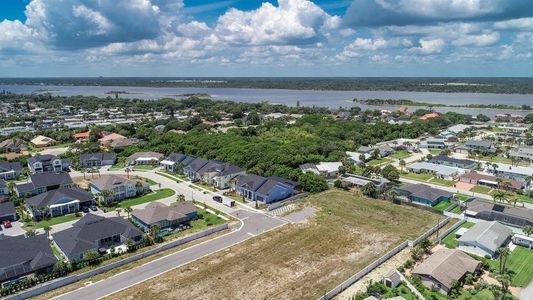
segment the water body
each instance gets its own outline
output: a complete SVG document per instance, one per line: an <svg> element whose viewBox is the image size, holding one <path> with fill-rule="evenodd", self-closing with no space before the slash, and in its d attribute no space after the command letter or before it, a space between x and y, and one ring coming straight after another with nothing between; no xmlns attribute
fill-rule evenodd
<svg viewBox="0 0 533 300"><path fill-rule="evenodd" d="M168 88L146 87L110 86L64 86L42 85L0 85L0 91L4 90L19 94L46 93L61 96L73 96L78 95L102 97L116 97L111 91L126 92L117 96L124 98L153 99L168 98L181 98L188 94L202 93L211 95L214 99L253 103L267 101L273 104L281 104L293 106L299 101L301 106L316 106L334 108L359 106L363 109L379 109L398 110L397 106L370 106L353 103L352 99L407 99L415 101L438 104L458 105L471 104L503 104L516 106L527 105L533 106L533 95L472 93L452 93L389 91L338 91L304 90L258 89L234 88ZM491 116L505 112L525 115L531 111L513 110L479 109L437 107L434 109L440 112L453 111L475 115L481 113ZM421 107L412 107L411 110L415 110Z"/></svg>

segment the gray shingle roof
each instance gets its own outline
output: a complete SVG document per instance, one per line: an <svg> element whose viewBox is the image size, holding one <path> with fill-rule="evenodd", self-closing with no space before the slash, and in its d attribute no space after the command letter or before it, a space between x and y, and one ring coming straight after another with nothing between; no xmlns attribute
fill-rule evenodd
<svg viewBox="0 0 533 300"><path fill-rule="evenodd" d="M93 161L115 160L116 160L116 154L113 152L99 152L97 153L91 153L81 154L80 157L80 162Z"/></svg>
<svg viewBox="0 0 533 300"><path fill-rule="evenodd" d="M62 188L43 193L33 197L26 199L25 204L29 206L36 208L44 208L50 205L57 204L60 200L69 199L65 202L69 202L73 200L78 200L81 202L85 202L92 201L94 197L89 193L82 189L75 187L77 188Z"/></svg>
<svg viewBox="0 0 533 300"><path fill-rule="evenodd" d="M16 210L13 202L11 201L6 202L0 203L0 216L13 215L17 214L16 213Z"/></svg>
<svg viewBox="0 0 533 300"><path fill-rule="evenodd" d="M104 175L99 178L91 181L90 184L94 186L100 190L108 190L113 188L117 186L125 185L134 183L134 181L130 180L125 177L117 175Z"/></svg>
<svg viewBox="0 0 533 300"><path fill-rule="evenodd" d="M418 197L434 201L442 197L452 197L453 193L443 190L434 188L427 185L421 184L414 184L404 187L397 188L398 190L403 191L408 193L412 196Z"/></svg>
<svg viewBox="0 0 533 300"><path fill-rule="evenodd" d="M1 179L0 180L0 188L4 188L7 187L7 184L5 180Z"/></svg>
<svg viewBox="0 0 533 300"><path fill-rule="evenodd" d="M206 165L209 161L205 159L201 158L197 158L188 165L185 167L188 169L194 171L192 172L197 172Z"/></svg>
<svg viewBox="0 0 533 300"><path fill-rule="evenodd" d="M495 252L498 248L502 246L507 239L511 234L512 230L500 223L495 221L490 222L488 221L479 221L458 239L458 241L470 243L475 242Z"/></svg>
<svg viewBox="0 0 533 300"><path fill-rule="evenodd" d="M22 171L23 168L20 162L14 162L0 161L0 172L8 172L12 170L16 172L18 172Z"/></svg>
<svg viewBox="0 0 533 300"><path fill-rule="evenodd" d="M474 198L466 203L469 213L475 213L477 218L483 219L489 221L498 221L523 227L527 225L533 225L533 209L513 207L507 205L496 203L478 198Z"/></svg>
<svg viewBox="0 0 533 300"><path fill-rule="evenodd" d="M448 155L438 155L434 157L429 161L432 163L448 162L449 163L461 165L469 165L476 164L477 162L472 160L466 159L459 159L447 156Z"/></svg>
<svg viewBox="0 0 533 300"><path fill-rule="evenodd" d="M248 174L250 175L244 175L239 177L237 181L237 185L248 190L255 191L261 187L262 184L266 182L267 178L253 174Z"/></svg>
<svg viewBox="0 0 533 300"><path fill-rule="evenodd" d="M187 158L187 156L181 153L172 153L165 159L176 163L177 163L181 162Z"/></svg>
<svg viewBox="0 0 533 300"><path fill-rule="evenodd" d="M52 251L46 235L42 234L43 235L37 235L27 238L23 235L13 237L2 235L0 238L0 280L2 281L37 271L37 270L53 266L57 261Z"/></svg>
<svg viewBox="0 0 533 300"><path fill-rule="evenodd" d="M21 195L34 190L41 187L46 187L58 185L62 185L73 184L73 181L68 173L43 173L37 174L30 175L28 183L20 184L16 185L17 189Z"/></svg>
<svg viewBox="0 0 533 300"><path fill-rule="evenodd" d="M95 249L97 245L96 241L117 235L120 235L127 239L142 236L143 233L136 227L128 221L120 217L116 217L106 218L89 213L75 223L70 228L53 234L54 241L63 252L68 256L74 254L83 253L91 249Z"/></svg>
<svg viewBox="0 0 533 300"><path fill-rule="evenodd" d="M133 217L134 216L146 224L151 224L165 220L172 221L187 221L188 219L187 214L189 214L197 211L196 206L190 201L186 202L180 203L176 206L168 206L162 203L158 202L153 202L149 204L143 209L135 209L132 213Z"/></svg>

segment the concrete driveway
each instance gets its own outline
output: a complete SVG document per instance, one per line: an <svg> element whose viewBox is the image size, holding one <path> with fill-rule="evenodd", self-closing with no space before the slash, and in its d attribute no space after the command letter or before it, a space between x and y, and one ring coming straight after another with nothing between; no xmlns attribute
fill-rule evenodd
<svg viewBox="0 0 533 300"><path fill-rule="evenodd" d="M14 221L16 222L11 222L12 227L10 228L5 228L2 224L2 229L1 234L3 234L7 236L16 236L25 234L26 232L22 227L21 223L18 221Z"/></svg>

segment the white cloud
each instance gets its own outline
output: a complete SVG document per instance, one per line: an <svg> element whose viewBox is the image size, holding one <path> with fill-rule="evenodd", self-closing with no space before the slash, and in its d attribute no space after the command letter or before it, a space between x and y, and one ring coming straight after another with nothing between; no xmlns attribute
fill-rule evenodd
<svg viewBox="0 0 533 300"><path fill-rule="evenodd" d="M445 46L446 45L444 40L442 39L421 39L420 41L419 39L420 46L411 48L408 50L414 53L418 53L424 55L436 54L441 53Z"/></svg>
<svg viewBox="0 0 533 300"><path fill-rule="evenodd" d="M236 9L231 9L219 18L215 28L216 36L220 41L232 44L247 45L292 45L311 44L319 42L325 39L331 30L335 29L339 26L340 18L335 16L331 16L311 1L303 0L279 0L277 7L267 2L263 3L258 9L250 11L243 11Z"/></svg>
<svg viewBox="0 0 533 300"><path fill-rule="evenodd" d="M468 46L483 47L493 45L498 42L500 38L500 34L497 32L488 33L476 35L465 35L458 38L451 43L455 46Z"/></svg>
<svg viewBox="0 0 533 300"><path fill-rule="evenodd" d="M529 30L533 30L533 18L518 18L520 19L516 19L505 21L497 22L494 24L494 28L499 29L507 30L508 29Z"/></svg>

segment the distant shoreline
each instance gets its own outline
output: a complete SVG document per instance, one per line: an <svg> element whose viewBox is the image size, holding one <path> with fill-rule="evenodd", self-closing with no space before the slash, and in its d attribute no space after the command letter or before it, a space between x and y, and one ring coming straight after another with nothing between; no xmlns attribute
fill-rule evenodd
<svg viewBox="0 0 533 300"><path fill-rule="evenodd" d="M353 103L358 103L366 105L379 106L397 106L426 107L446 107L453 108L476 109L499 110L531 111L532 111L533 107L526 105L519 106L499 104L473 104L455 105L451 105L439 103L433 103L421 102L405 99L353 99Z"/></svg>

